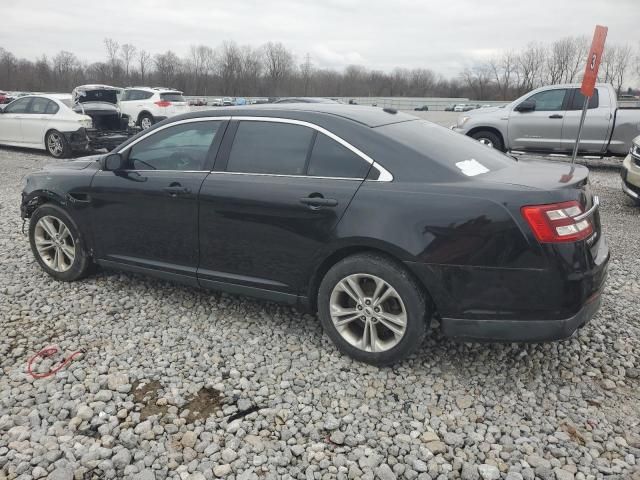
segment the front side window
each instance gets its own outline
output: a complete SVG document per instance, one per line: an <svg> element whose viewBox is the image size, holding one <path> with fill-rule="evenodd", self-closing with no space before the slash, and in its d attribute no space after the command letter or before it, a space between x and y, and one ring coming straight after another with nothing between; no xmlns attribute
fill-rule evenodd
<svg viewBox="0 0 640 480"><path fill-rule="evenodd" d="M4 113L14 113L16 114L21 113L27 113L29 105L32 99L31 97L27 97L29 98L24 98L16 100L12 102L5 108Z"/></svg>
<svg viewBox="0 0 640 480"><path fill-rule="evenodd" d="M128 155L128 168L136 170L168 170L195 171L204 170L209 150L222 121L202 121L182 124L163 129L140 141L131 148Z"/></svg>
<svg viewBox="0 0 640 480"><path fill-rule="evenodd" d="M322 133L318 133L315 141L310 159L308 170L308 175L313 176L350 178L358 178L362 179L366 177L371 165L359 156L347 148Z"/></svg>
<svg viewBox="0 0 640 480"><path fill-rule="evenodd" d="M558 111L562 110L564 98L567 91L566 89L555 89L537 93L528 98L527 100L535 102L536 107L534 111Z"/></svg>
<svg viewBox="0 0 640 480"><path fill-rule="evenodd" d="M290 175L304 175L307 155L314 132L311 128L293 124L257 121L240 121L228 160L227 170L233 172L260 173Z"/></svg>

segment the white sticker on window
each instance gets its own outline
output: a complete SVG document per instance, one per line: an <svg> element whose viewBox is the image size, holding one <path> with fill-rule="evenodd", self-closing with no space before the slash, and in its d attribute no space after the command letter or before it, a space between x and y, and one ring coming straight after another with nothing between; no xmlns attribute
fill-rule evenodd
<svg viewBox="0 0 640 480"><path fill-rule="evenodd" d="M489 172L490 170L475 159L464 160L455 164L461 171L464 175L469 176L474 176L485 173Z"/></svg>

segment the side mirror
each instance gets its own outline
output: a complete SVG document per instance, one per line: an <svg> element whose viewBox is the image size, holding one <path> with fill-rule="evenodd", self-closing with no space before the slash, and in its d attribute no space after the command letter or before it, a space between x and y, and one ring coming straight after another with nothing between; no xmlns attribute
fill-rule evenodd
<svg viewBox="0 0 640 480"><path fill-rule="evenodd" d="M528 112L535 111L536 107L536 102L531 100L526 100L522 102L517 106L516 106L515 110L521 112Z"/></svg>
<svg viewBox="0 0 640 480"><path fill-rule="evenodd" d="M110 153L102 158L102 169L105 171L118 171L123 169L125 165L124 164L124 159L121 154L117 153Z"/></svg>

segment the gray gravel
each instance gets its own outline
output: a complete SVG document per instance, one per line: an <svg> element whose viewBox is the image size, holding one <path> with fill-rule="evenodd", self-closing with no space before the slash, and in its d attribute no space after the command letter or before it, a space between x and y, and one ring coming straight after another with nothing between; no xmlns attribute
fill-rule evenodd
<svg viewBox="0 0 640 480"><path fill-rule="evenodd" d="M393 368L380 369L357 363L337 353L314 318L285 307L244 298L188 288L138 276L102 271L79 283L55 283L39 269L20 230L18 207L23 175L54 160L38 153L0 148L0 479L80 479L103 478L200 480L218 478L257 479L451 479L567 480L640 478L640 212L621 192L616 171L591 171L591 181L601 198L604 228L612 249L609 280L600 314L572 340L542 345L457 344L441 337L435 328L418 354ZM88 351L51 379L33 380L24 373L29 355L53 343L68 353L83 347ZM53 365L51 358L41 368Z"/></svg>

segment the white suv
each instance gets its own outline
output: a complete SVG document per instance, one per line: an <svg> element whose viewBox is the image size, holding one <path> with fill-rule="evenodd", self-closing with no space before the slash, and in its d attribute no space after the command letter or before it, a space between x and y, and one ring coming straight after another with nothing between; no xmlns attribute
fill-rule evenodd
<svg viewBox="0 0 640 480"><path fill-rule="evenodd" d="M156 87L131 87L123 89L119 104L122 113L126 114L132 119L144 130L150 127L155 123L175 115L186 113L190 111L188 104L180 91L172 89Z"/></svg>

